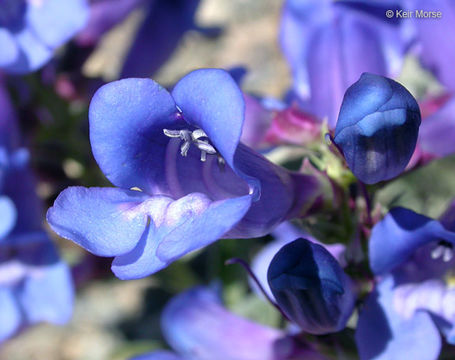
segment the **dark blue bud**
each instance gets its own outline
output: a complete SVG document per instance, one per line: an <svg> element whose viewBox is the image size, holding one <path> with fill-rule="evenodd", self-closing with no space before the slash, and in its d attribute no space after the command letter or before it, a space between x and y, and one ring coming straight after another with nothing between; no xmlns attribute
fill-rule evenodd
<svg viewBox="0 0 455 360"><path fill-rule="evenodd" d="M334 141L342 150L345 158L351 170L358 179L367 184L372 184L395 177L403 171L408 163L415 149L421 118L419 107L413 96L400 84L390 79L376 75L364 73L356 83L349 87L344 96L335 131Z"/></svg>
<svg viewBox="0 0 455 360"><path fill-rule="evenodd" d="M322 246L301 238L282 247L272 260L268 269L268 282L272 292L278 304L291 321L296 323L305 332L315 334L325 334L338 331L344 328L354 307L355 297L351 289L350 280L333 256Z"/></svg>

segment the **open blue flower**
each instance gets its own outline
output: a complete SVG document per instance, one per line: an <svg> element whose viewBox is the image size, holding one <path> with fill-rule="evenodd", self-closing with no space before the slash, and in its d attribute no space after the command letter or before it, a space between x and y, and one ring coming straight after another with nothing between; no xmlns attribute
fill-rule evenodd
<svg viewBox="0 0 455 360"><path fill-rule="evenodd" d="M401 30L397 18L389 19L385 16L386 9L397 9L397 1L305 0L287 0L284 5L281 23L280 38L282 49L291 68L293 79L293 91L305 108L322 119L328 117L328 124L332 129L335 125L337 116L345 91L364 71L390 76L398 75L402 65L406 44L401 35Z"/></svg>
<svg viewBox="0 0 455 360"><path fill-rule="evenodd" d="M36 70L46 63L52 56L55 49L62 45L84 26L88 16L88 8L85 0L5 0L0 3L0 69L13 73L25 73Z"/></svg>
<svg viewBox="0 0 455 360"><path fill-rule="evenodd" d="M131 360L210 360L214 359L225 360L269 360L308 359L321 360L326 359L302 340L297 340L280 330L264 326L238 316L228 311L223 305L217 293L211 289L203 287L196 287L176 296L166 306L162 314L161 325L164 336L176 353L159 351L135 357Z"/></svg>
<svg viewBox="0 0 455 360"><path fill-rule="evenodd" d="M416 145L421 118L418 104L412 95L400 84L390 79L377 75L364 73L359 80L347 89L343 101L336 126L334 140L342 152L351 170L358 179L367 184L372 184L395 177L403 171L411 158Z"/></svg>
<svg viewBox="0 0 455 360"><path fill-rule="evenodd" d="M257 153L239 142L244 116L244 102L242 93L226 71L215 69L196 70L182 78L170 93L150 79L125 79L103 86L93 98L90 108L90 136L93 153L101 169L116 188L92 188L72 187L62 192L48 213L48 222L60 236L70 239L96 255L115 257L112 268L115 274L122 279L140 278L155 272L187 253L207 245L222 237L254 237L266 234L282 221L309 208L319 193L315 177L293 174L271 163Z"/></svg>
<svg viewBox="0 0 455 360"><path fill-rule="evenodd" d="M455 261L452 253L455 242L454 222L455 206L454 203L439 221L427 217L404 208L393 208L373 229L370 241L369 253L371 267L374 273L379 276L379 282L374 292L368 299L359 320L356 337L362 359L389 359L392 353L395 358L410 357L425 360L436 359L440 351L441 341L438 329L442 331L449 343L455 344L455 310L454 306L455 292L451 286Z"/></svg>

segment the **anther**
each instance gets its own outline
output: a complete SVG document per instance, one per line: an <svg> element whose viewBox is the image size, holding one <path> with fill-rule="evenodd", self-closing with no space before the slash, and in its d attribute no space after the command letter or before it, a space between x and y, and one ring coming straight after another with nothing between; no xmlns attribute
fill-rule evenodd
<svg viewBox="0 0 455 360"><path fill-rule="evenodd" d="M207 158L207 154L212 155L218 154L218 162L221 163L220 158L222 159L213 145L210 144L206 133L202 129L198 129L191 131L185 129L181 130L175 130L163 129L164 134L168 137L173 138L180 138L183 142L180 148L181 156L186 157L191 145L194 144L201 152L200 161L205 162Z"/></svg>
<svg viewBox="0 0 455 360"><path fill-rule="evenodd" d="M433 259L437 259L442 258L443 262L448 262L452 260L454 254L453 250L453 246L452 244L448 242L443 240L438 243L437 247L432 250L431 253L431 258Z"/></svg>

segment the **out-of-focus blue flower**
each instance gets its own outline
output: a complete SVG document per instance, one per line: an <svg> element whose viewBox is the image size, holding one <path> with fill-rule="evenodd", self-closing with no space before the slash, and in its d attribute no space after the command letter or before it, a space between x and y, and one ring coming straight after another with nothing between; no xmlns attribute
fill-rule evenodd
<svg viewBox="0 0 455 360"><path fill-rule="evenodd" d="M260 155L239 142L244 116L244 103L242 93L228 73L217 68L193 71L178 82L171 94L151 79L127 79L111 83L101 88L93 98L90 109L90 135L93 153L101 169L117 188L92 188L72 187L62 192L48 213L48 222L58 234L75 242L94 254L101 256L115 256L112 268L115 274L122 279L139 278L158 271L190 251L204 247L222 237L254 237L266 234L282 221L310 207L318 194L319 184L314 177L290 173L268 161Z"/></svg>
<svg viewBox="0 0 455 360"><path fill-rule="evenodd" d="M0 82L0 320L0 342L12 336L29 325L44 321L61 324L69 320L72 313L73 297L73 284L68 266L60 260L55 248L42 228L42 218L43 210L40 202L36 195L34 179L27 165L28 151L19 147L19 135L15 115L7 93Z"/></svg>
<svg viewBox="0 0 455 360"><path fill-rule="evenodd" d="M342 0L338 1L326 0L286 0L283 10L280 37L282 48L291 68L294 82L293 91L305 108L322 119L328 117L329 127L334 127L344 92L364 71L391 76L397 75L401 68L407 42L402 39L398 18L388 19L385 15L386 9L398 9L397 1L354 1Z"/></svg>
<svg viewBox="0 0 455 360"><path fill-rule="evenodd" d="M413 24L416 30L417 40L420 47L419 55L423 65L431 71L443 85L452 91L455 91L455 69L452 67L455 62L455 50L453 46L452 40L455 34L455 3L451 0L413 0L406 3L410 10L428 12L441 12L441 18L425 18L425 19L414 17Z"/></svg>
<svg viewBox="0 0 455 360"><path fill-rule="evenodd" d="M442 331L450 345L455 343L455 292L452 286L455 261L453 254L453 247L455 243L455 202L439 221L424 216L404 208L394 208L374 227L371 235L369 252L371 268L376 275L381 276L375 292L370 296L360 317L356 337L362 359L389 359L392 353L397 359L403 356L425 360L436 359L440 350L441 342L438 330Z"/></svg>
<svg viewBox="0 0 455 360"><path fill-rule="evenodd" d="M420 127L419 132L418 145L422 151L433 158L443 157L455 153L455 143L453 140L455 137L455 97L452 96L442 107L428 117L424 118Z"/></svg>
<svg viewBox="0 0 455 360"><path fill-rule="evenodd" d="M84 26L88 16L88 7L85 0L5 0L0 3L0 68L11 73L25 73L36 70L46 63L52 56L55 49L62 45Z"/></svg>
<svg viewBox="0 0 455 360"><path fill-rule="evenodd" d="M67 323L72 313L73 299L73 286L70 272L68 266L60 260L55 248L42 228L42 210L41 205L35 193L35 184L28 168L23 166L16 168L10 167L3 175L2 181L3 185L2 193L14 206L16 214L14 223L9 232L0 234L0 309L2 321L0 323L0 341L7 339L27 326L43 321L59 324ZM0 218L8 214L2 213L3 209L0 208Z"/></svg>
<svg viewBox="0 0 455 360"><path fill-rule="evenodd" d="M72 312L74 292L70 272L66 264L60 260L53 245L43 231L40 239L37 233L22 233L22 243L15 245L13 239L0 246L0 316L2 320L0 324L0 343L30 325L45 321L60 325L64 324L70 319Z"/></svg>
<svg viewBox="0 0 455 360"><path fill-rule="evenodd" d="M372 184L395 177L403 171L411 158L416 145L421 118L418 104L411 94L401 85L393 80L376 75L366 73L346 91L336 125L334 141L340 147L351 170L358 179L365 183Z"/></svg>
<svg viewBox="0 0 455 360"><path fill-rule="evenodd" d="M218 296L213 290L202 287L196 287L177 296L168 303L163 312L161 324L164 336L168 342L177 354L159 351L134 358L134 360L176 360L180 359L193 360L211 360L215 359L224 360L274 360L307 359L321 360L325 358L303 341L297 341L281 330L270 328L240 317L229 312L222 304Z"/></svg>
<svg viewBox="0 0 455 360"><path fill-rule="evenodd" d="M197 28L194 22L195 13L199 4L199 0L107 0L97 1L91 0L89 24L78 35L76 40L79 46L95 46L104 33L125 19L134 9L142 9L145 13L144 17L128 51L119 77L133 77L150 76L167 60L178 44L182 36L189 30Z"/></svg>
<svg viewBox="0 0 455 360"><path fill-rule="evenodd" d="M385 277L376 287L372 294L371 293L361 311L356 331L356 341L360 360L385 360L406 358L424 360L434 360L438 358L441 346L441 341L439 333L429 313L418 311L411 318L406 318L395 309L395 301L394 282L392 277Z"/></svg>
<svg viewBox="0 0 455 360"><path fill-rule="evenodd" d="M305 239L300 238L282 247L272 260L269 267L267 277L270 288L278 304L285 314L305 332L315 334L325 334L342 330L345 326L354 308L355 296L351 288L351 282L334 257L322 246Z"/></svg>

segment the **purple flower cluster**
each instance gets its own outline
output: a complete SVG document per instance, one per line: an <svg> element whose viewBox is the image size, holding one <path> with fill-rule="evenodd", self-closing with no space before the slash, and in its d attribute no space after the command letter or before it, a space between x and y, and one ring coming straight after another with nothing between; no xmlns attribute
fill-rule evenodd
<svg viewBox="0 0 455 360"><path fill-rule="evenodd" d="M44 321L59 324L65 324L72 316L73 292L73 284L68 266L61 260L53 243L43 229L42 218L42 206L36 195L33 176L28 166L28 151L19 147L20 142L16 119L6 89L1 85L0 91L1 116L0 127L0 245L0 307L1 311L0 334L0 343L32 324Z"/></svg>

